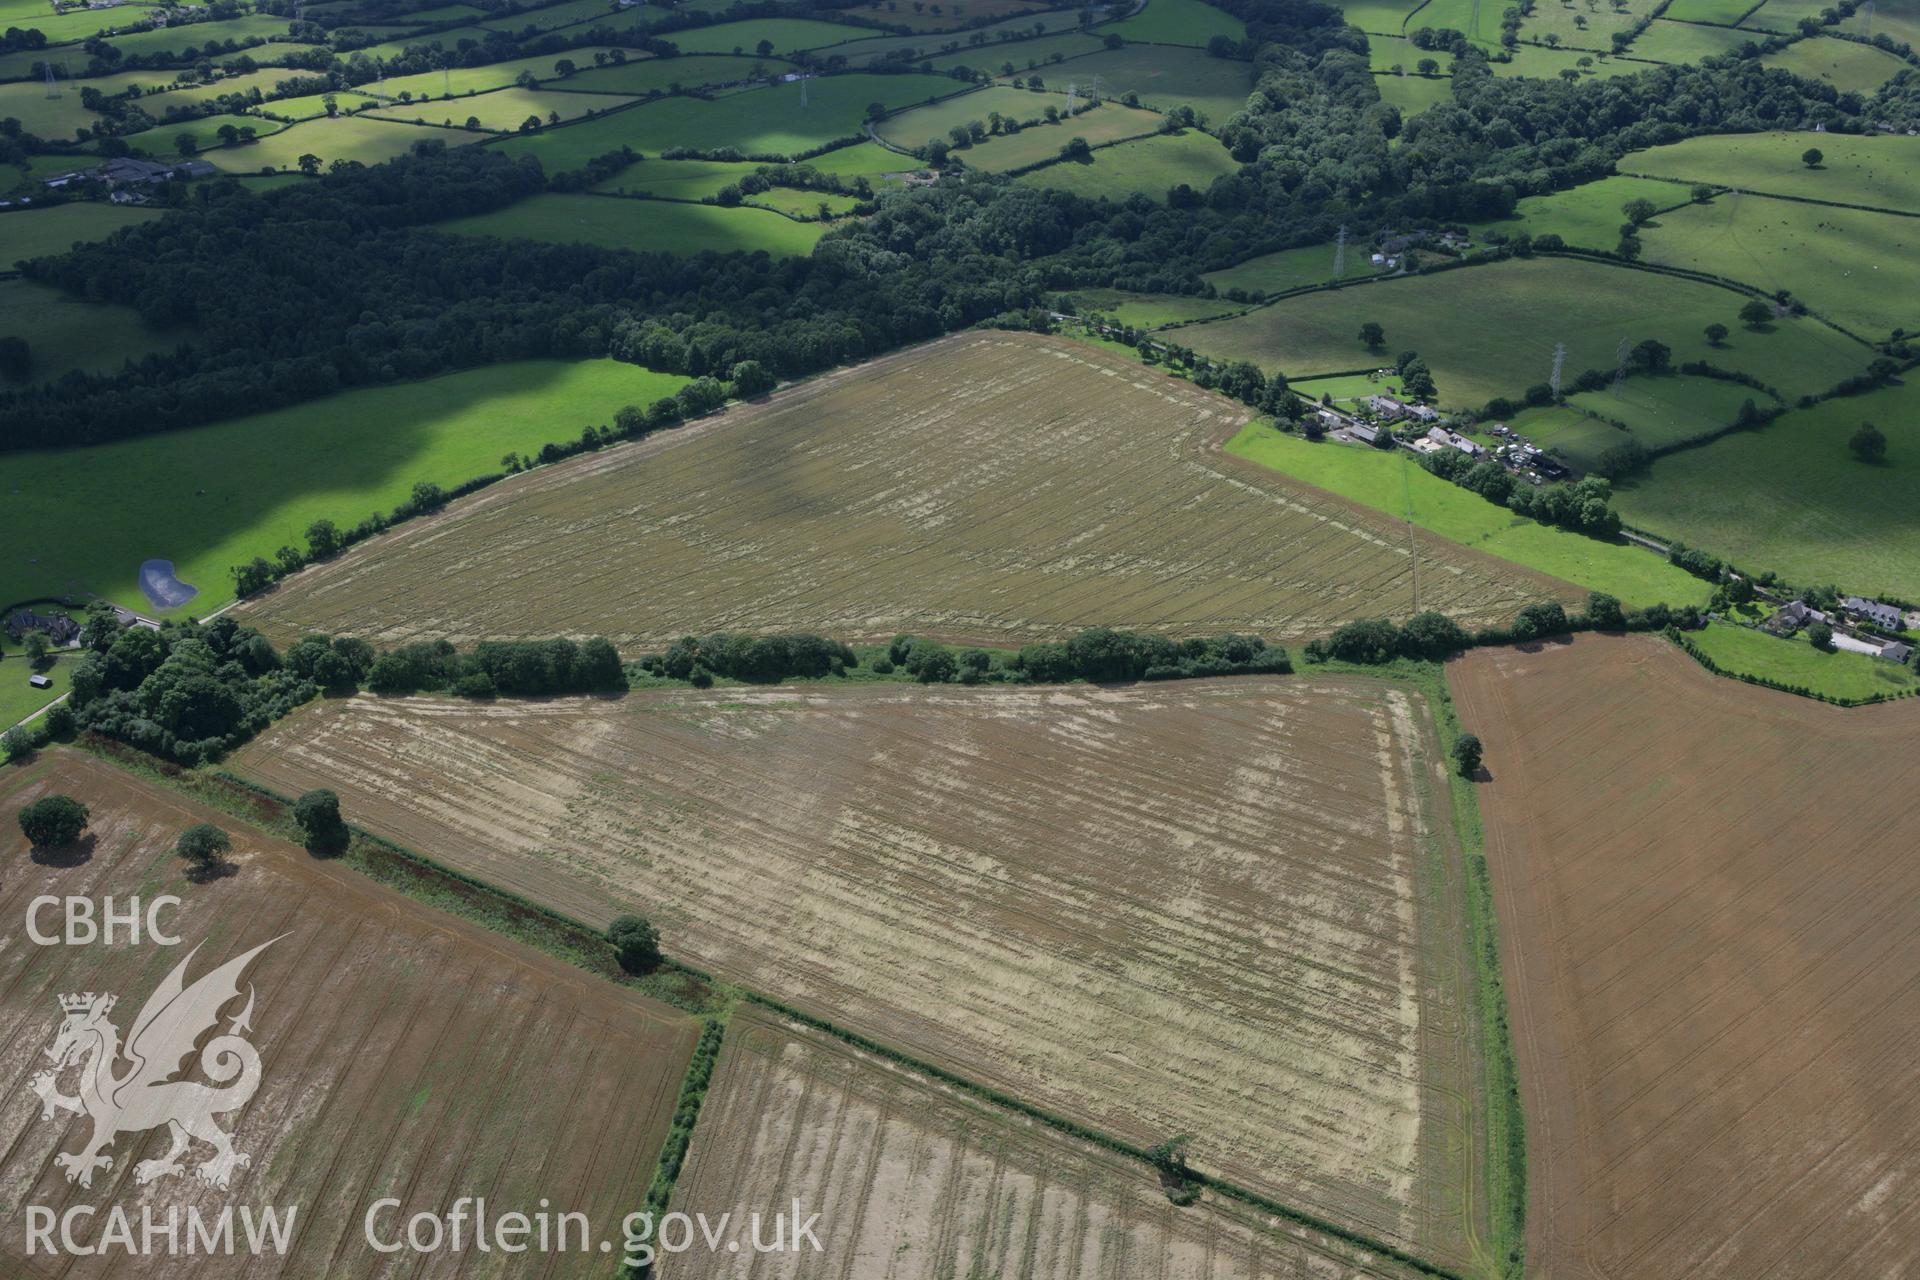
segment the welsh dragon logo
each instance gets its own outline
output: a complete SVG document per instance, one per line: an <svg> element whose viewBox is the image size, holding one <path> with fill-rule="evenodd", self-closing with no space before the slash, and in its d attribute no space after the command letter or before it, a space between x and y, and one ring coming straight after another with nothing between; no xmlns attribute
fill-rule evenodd
<svg viewBox="0 0 1920 1280"><path fill-rule="evenodd" d="M42 1100L44 1119L60 1110L92 1118L92 1135L80 1153L59 1153L54 1159L69 1181L90 1188L95 1172L113 1168L114 1158L104 1152L120 1134L145 1132L166 1125L172 1144L164 1156L135 1165L135 1180L142 1185L186 1171L182 1161L194 1139L213 1148L214 1154L191 1170L200 1180L226 1190L235 1170L248 1166L251 1157L235 1149L229 1133L214 1122L214 1115L236 1112L254 1096L262 1077L259 1054L242 1033L250 1031L255 996L249 983L245 1007L199 1051L198 1064L213 1086L177 1079L202 1036L219 1025L221 1010L240 995L239 980L248 965L274 938L186 985L185 973L199 947L195 947L156 988L132 1023L124 1045L110 1016L117 997L89 992L58 997L66 1016L45 1054L54 1064L34 1077L29 1085ZM60 1093L59 1078L78 1066L78 1094Z"/></svg>

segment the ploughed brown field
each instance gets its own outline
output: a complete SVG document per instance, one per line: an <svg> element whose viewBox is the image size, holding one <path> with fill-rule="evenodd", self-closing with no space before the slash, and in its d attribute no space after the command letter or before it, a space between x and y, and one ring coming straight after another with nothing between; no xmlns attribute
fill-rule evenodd
<svg viewBox="0 0 1920 1280"><path fill-rule="evenodd" d="M698 1028L682 1014L422 906L87 755L57 750L0 775L0 928L0 1097L0 1198L8 1207L0 1269L7 1276L577 1276L617 1275L622 1218L642 1207ZM84 1148L92 1123L62 1110L47 1120L30 1085L64 1016L57 995L93 991L120 997L109 1017L126 1036L150 993L193 946L188 983L276 936L243 975L239 993L255 992L250 1038L263 1065L260 1088L239 1112L214 1116L251 1160L222 1192L192 1175L212 1149L196 1143L184 1159L187 1173L138 1186L136 1163L166 1154L167 1130L120 1134L89 1190L68 1182L53 1157ZM235 1257L26 1257L26 1205L99 1207L76 1231L82 1244L98 1243L112 1207L124 1208L139 1233L143 1205L163 1220L171 1207L215 1215L225 1206L295 1208L291 1248L284 1258L246 1254ZM381 1255L367 1245L362 1220L377 1199L398 1196L403 1207L377 1219L383 1240L400 1235L413 1212L444 1212L459 1195L486 1196L491 1213L579 1210L592 1222L591 1253L502 1255L465 1252ZM184 899L163 921L181 945L37 946L25 932L26 904L40 894ZM91 834L73 851L30 852L15 817L22 806L46 793L68 793L91 807ZM231 875L189 881L171 847L184 828L208 820L232 835ZM193 1055L186 1078L208 1084ZM241 1007L236 999L218 1025L224 1032ZM70 1067L61 1088L72 1094L79 1071ZM59 911L42 917L42 930L59 928Z"/></svg>
<svg viewBox="0 0 1920 1280"><path fill-rule="evenodd" d="M1412 614L1416 543L1420 607L1447 611L1469 626L1508 621L1520 606L1547 596L1583 599L1570 585L1480 554L1225 454L1218 447L1248 416L1243 406L1109 353L1034 334L964 334L825 377L695 424L513 478L302 572L240 613L282 643L306 632L350 633L375 641L608 635L628 654L709 630L810 630L851 641L907 632L999 644L1059 636L1089 625L1129 626L1185 634L1241 629L1280 639L1319 635L1352 618Z"/></svg>
<svg viewBox="0 0 1920 1280"><path fill-rule="evenodd" d="M596 923L635 909L659 923L669 953L1011 1094L1144 1146L1189 1133L1195 1165L1429 1257L1466 1258L1484 1236L1474 1047L1455 849L1428 796L1441 767L1424 705L1403 687L1373 679L1298 677L1001 690L869 685L642 692L619 698L484 703L362 696L308 708L240 752L237 768L282 792L333 787L351 818L470 873Z"/></svg>
<svg viewBox="0 0 1920 1280"><path fill-rule="evenodd" d="M1189 1209L1170 1205L1156 1175L1137 1162L979 1101L957 1090L748 1005L733 1020L671 1208L746 1223L759 1210L765 1239L772 1238L772 1214L788 1211L797 1194L802 1216L820 1214L822 1255L687 1253L662 1262L662 1280L722 1280L820 1276L928 1280L984 1276L1052 1280L1129 1280L1162 1276L1194 1280L1409 1280L1417 1273L1341 1241L1211 1194Z"/></svg>
<svg viewBox="0 0 1920 1280"><path fill-rule="evenodd" d="M1530 1271L1545 1276L1736 1278L1883 1277L1920 1275L1920 1062L1913 1036L1920 1019L1920 703L1841 709L1715 677L1660 639L1584 637L1569 645L1478 651L1448 667L1463 725L1483 738L1491 780L1481 790L1528 1128L1531 1173Z"/></svg>

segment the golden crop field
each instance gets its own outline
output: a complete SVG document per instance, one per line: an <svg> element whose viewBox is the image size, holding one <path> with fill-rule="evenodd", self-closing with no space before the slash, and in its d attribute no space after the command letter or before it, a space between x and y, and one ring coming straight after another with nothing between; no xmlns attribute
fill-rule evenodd
<svg viewBox="0 0 1920 1280"><path fill-rule="evenodd" d="M688 426L517 477L306 570L239 610L279 642L313 630L361 635L376 642L607 634L629 655L693 631L810 629L851 641L908 632L1007 644L1065 634L1089 625L1133 626L1186 634L1236 629L1280 639L1316 636L1357 617L1409 615L1419 607L1445 610L1470 627L1508 620L1521 605L1549 595L1580 600L1572 586L1464 548L1222 452L1219 446L1248 416L1243 406L1119 357L1063 340L1028 335L968 333L821 378Z"/></svg>
<svg viewBox="0 0 1920 1280"><path fill-rule="evenodd" d="M384 1196L402 1201L381 1232L419 1211L443 1213L461 1195L487 1195L499 1211L534 1212L543 1197L582 1213L617 1244L621 1219L641 1207L699 1028L694 1018L381 887L352 870L250 829L223 814L82 753L56 749L0 774L0 854L9 870L0 898L7 943L0 951L0 1074L11 1102L0 1121L0 1191L13 1215L24 1205L98 1207L77 1229L84 1245L98 1245L112 1210L216 1214L229 1202L293 1211L292 1246L282 1258L166 1256L129 1263L122 1249L92 1259L30 1254L20 1228L0 1237L0 1272L12 1277L393 1276L396 1262L367 1245L365 1215ZM187 983L269 942L243 975L260 1069L256 1091L212 1112L247 1162L223 1190L197 1176L214 1151L196 1138L180 1173L141 1185L141 1165L168 1152L167 1128L120 1133L88 1188L69 1182L54 1156L81 1152L93 1127L87 1114L44 1117L30 1082L49 1062L42 1052L63 1022L58 996L84 991L116 994L112 1023L130 1034L145 1001L193 947ZM40 894L100 899L176 894L182 905L160 918L181 944L33 946L22 928L29 901ZM616 1277L620 1259L594 1251L541 1257L409 1256L409 1276ZM71 850L29 850L15 819L21 807L46 794L68 794L90 807L90 832ZM182 830L205 821L226 829L234 842L226 874L190 878L172 846ZM59 1073L57 1088L76 1089L83 1065Z"/></svg>
<svg viewBox="0 0 1920 1280"><path fill-rule="evenodd" d="M336 790L349 817L473 875L596 924L635 909L657 924L669 954L1139 1146L1191 1133L1195 1165L1427 1257L1459 1259L1481 1238L1473 1027L1451 826L1427 795L1440 765L1423 704L1391 681L1294 677L1023 690L931 689L895 685L643 692L621 697L476 704L436 698L335 700L289 717L236 756L240 772L287 794L322 785Z"/></svg>
<svg viewBox="0 0 1920 1280"><path fill-rule="evenodd" d="M749 1005L735 1014L672 1207L688 1213L747 1215L787 1204L798 1188L804 1212L821 1214L823 1255L685 1255L662 1262L662 1280L732 1280L736 1277L885 1276L890 1280L942 1280L972 1276L1072 1280L1166 1276L1185 1280L1400 1279L1418 1274L1324 1233L1279 1220L1214 1195L1188 1209L1171 1206L1156 1176L1137 1162L1040 1125Z"/></svg>

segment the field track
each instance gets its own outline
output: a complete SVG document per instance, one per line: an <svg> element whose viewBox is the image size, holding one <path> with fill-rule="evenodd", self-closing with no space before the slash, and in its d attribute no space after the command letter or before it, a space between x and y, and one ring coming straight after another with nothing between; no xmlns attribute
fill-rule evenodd
<svg viewBox="0 0 1920 1280"><path fill-rule="evenodd" d="M799 1188L804 1211L821 1213L825 1254L819 1259L684 1256L662 1266L662 1280L725 1280L820 1276L926 1280L987 1276L1043 1280L1127 1280L1164 1275L1189 1280L1412 1280L1418 1273L1316 1231L1276 1220L1216 1196L1191 1209L1171 1206L1156 1176L1139 1163L969 1098L958 1091L747 1005L736 1014L672 1208L742 1218L757 1208L784 1207Z"/></svg>
<svg viewBox="0 0 1920 1280"><path fill-rule="evenodd" d="M684 1015L398 895L90 757L61 749L0 775L0 853L9 869L0 896L6 943L0 951L0 1195L10 1209L0 1244L0 1272L10 1276L372 1277L397 1274L394 1261L366 1246L362 1218L377 1198L401 1197L400 1215L445 1210L458 1195L486 1195L496 1211L536 1211L540 1197L584 1213L616 1242L620 1218L641 1207L698 1027ZM121 997L112 1017L124 1034L149 993L195 944L201 946L187 981L280 934L245 974L258 996L252 1022L264 1080L248 1105L219 1121L253 1160L224 1193L185 1176L136 1187L135 1163L166 1151L165 1130L119 1138L113 1168L86 1190L67 1184L52 1156L81 1149L91 1124L61 1113L47 1121L28 1086L61 1019L56 994L105 990ZM242 1256L224 1259L26 1258L20 1208L96 1204L102 1213L78 1233L95 1239L110 1205L138 1216L143 1204L216 1214L223 1205L296 1207L294 1245L281 1265ZM130 897L165 893L185 900L164 922L183 939L180 946L35 946L23 932L27 901L40 894ZM617 1255L480 1256L470 1250L406 1269L415 1276L602 1277L617 1274ZM46 792L69 793L92 808L87 857L30 855L15 820L19 807ZM216 821L234 837L233 875L189 883L171 849L180 831L199 821ZM198 1145L187 1158L189 1172L210 1150Z"/></svg>
<svg viewBox="0 0 1920 1280"><path fill-rule="evenodd" d="M1584 637L1571 644L1478 651L1448 668L1462 724L1485 741L1483 803L1530 1147L1529 1273L1548 1276L1765 1280L1920 1275L1920 1154L1912 1118L1920 1102L1920 979L1920 764L1920 702L1841 709L1711 676L1673 646L1652 637Z"/></svg>
<svg viewBox="0 0 1920 1280"><path fill-rule="evenodd" d="M335 787L352 818L467 872L595 923L636 908L659 924L669 953L973 1080L1142 1146L1191 1133L1195 1165L1427 1257L1460 1259L1482 1235L1470 974L1464 967L1457 853L1428 815L1438 756L1417 697L1391 682L1297 677L1185 681L1117 689L935 690L887 685L645 692L622 697L479 705L432 698L339 700L297 714L239 753L237 768L281 792Z"/></svg>
<svg viewBox="0 0 1920 1280"><path fill-rule="evenodd" d="M1448 611L1470 626L1507 621L1521 605L1550 594L1580 600L1572 586L1461 547L1224 453L1218 447L1247 417L1243 406L1097 349L1032 335L967 333L817 379L711 419L514 478L300 573L240 612L281 642L316 629L380 641L607 634L628 654L708 630L815 630L844 639L884 638L900 632L1004 643L1059 636L1089 625L1139 626L1186 634L1236 629L1282 639L1319 635L1355 617L1412 613L1411 547L1418 546L1419 605Z"/></svg>

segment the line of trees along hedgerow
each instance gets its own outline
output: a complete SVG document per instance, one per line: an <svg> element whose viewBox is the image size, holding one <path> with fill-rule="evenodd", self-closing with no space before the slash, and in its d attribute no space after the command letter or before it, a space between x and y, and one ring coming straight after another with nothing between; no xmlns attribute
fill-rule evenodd
<svg viewBox="0 0 1920 1280"><path fill-rule="evenodd" d="M1218 132L1241 168L1200 192L1176 187L1167 202L1093 200L982 177L884 194L873 217L827 235L810 257L779 259L751 253L676 255L450 236L432 230L437 221L501 208L549 187L538 160L424 141L413 155L370 168L348 163L321 179L258 195L222 180L179 187L171 214L64 255L26 263L25 275L79 297L135 307L149 323L178 329L186 344L98 376L79 372L0 397L0 449L90 444L218 420L360 387L519 358L612 356L668 372L724 378L743 360L789 379L980 323L1045 324L1042 307L1064 289L1107 286L1191 294L1211 293L1200 274L1260 252L1326 240L1342 224L1361 229L1501 217L1521 198L1603 175L1624 152L1701 133L1815 124L1857 132L1881 105L1752 61L1725 60L1576 83L1495 77L1471 47L1457 60L1452 99L1409 121L1379 99L1362 35L1329 6L1300 0L1220 0L1247 22L1256 62L1257 92Z"/></svg>

